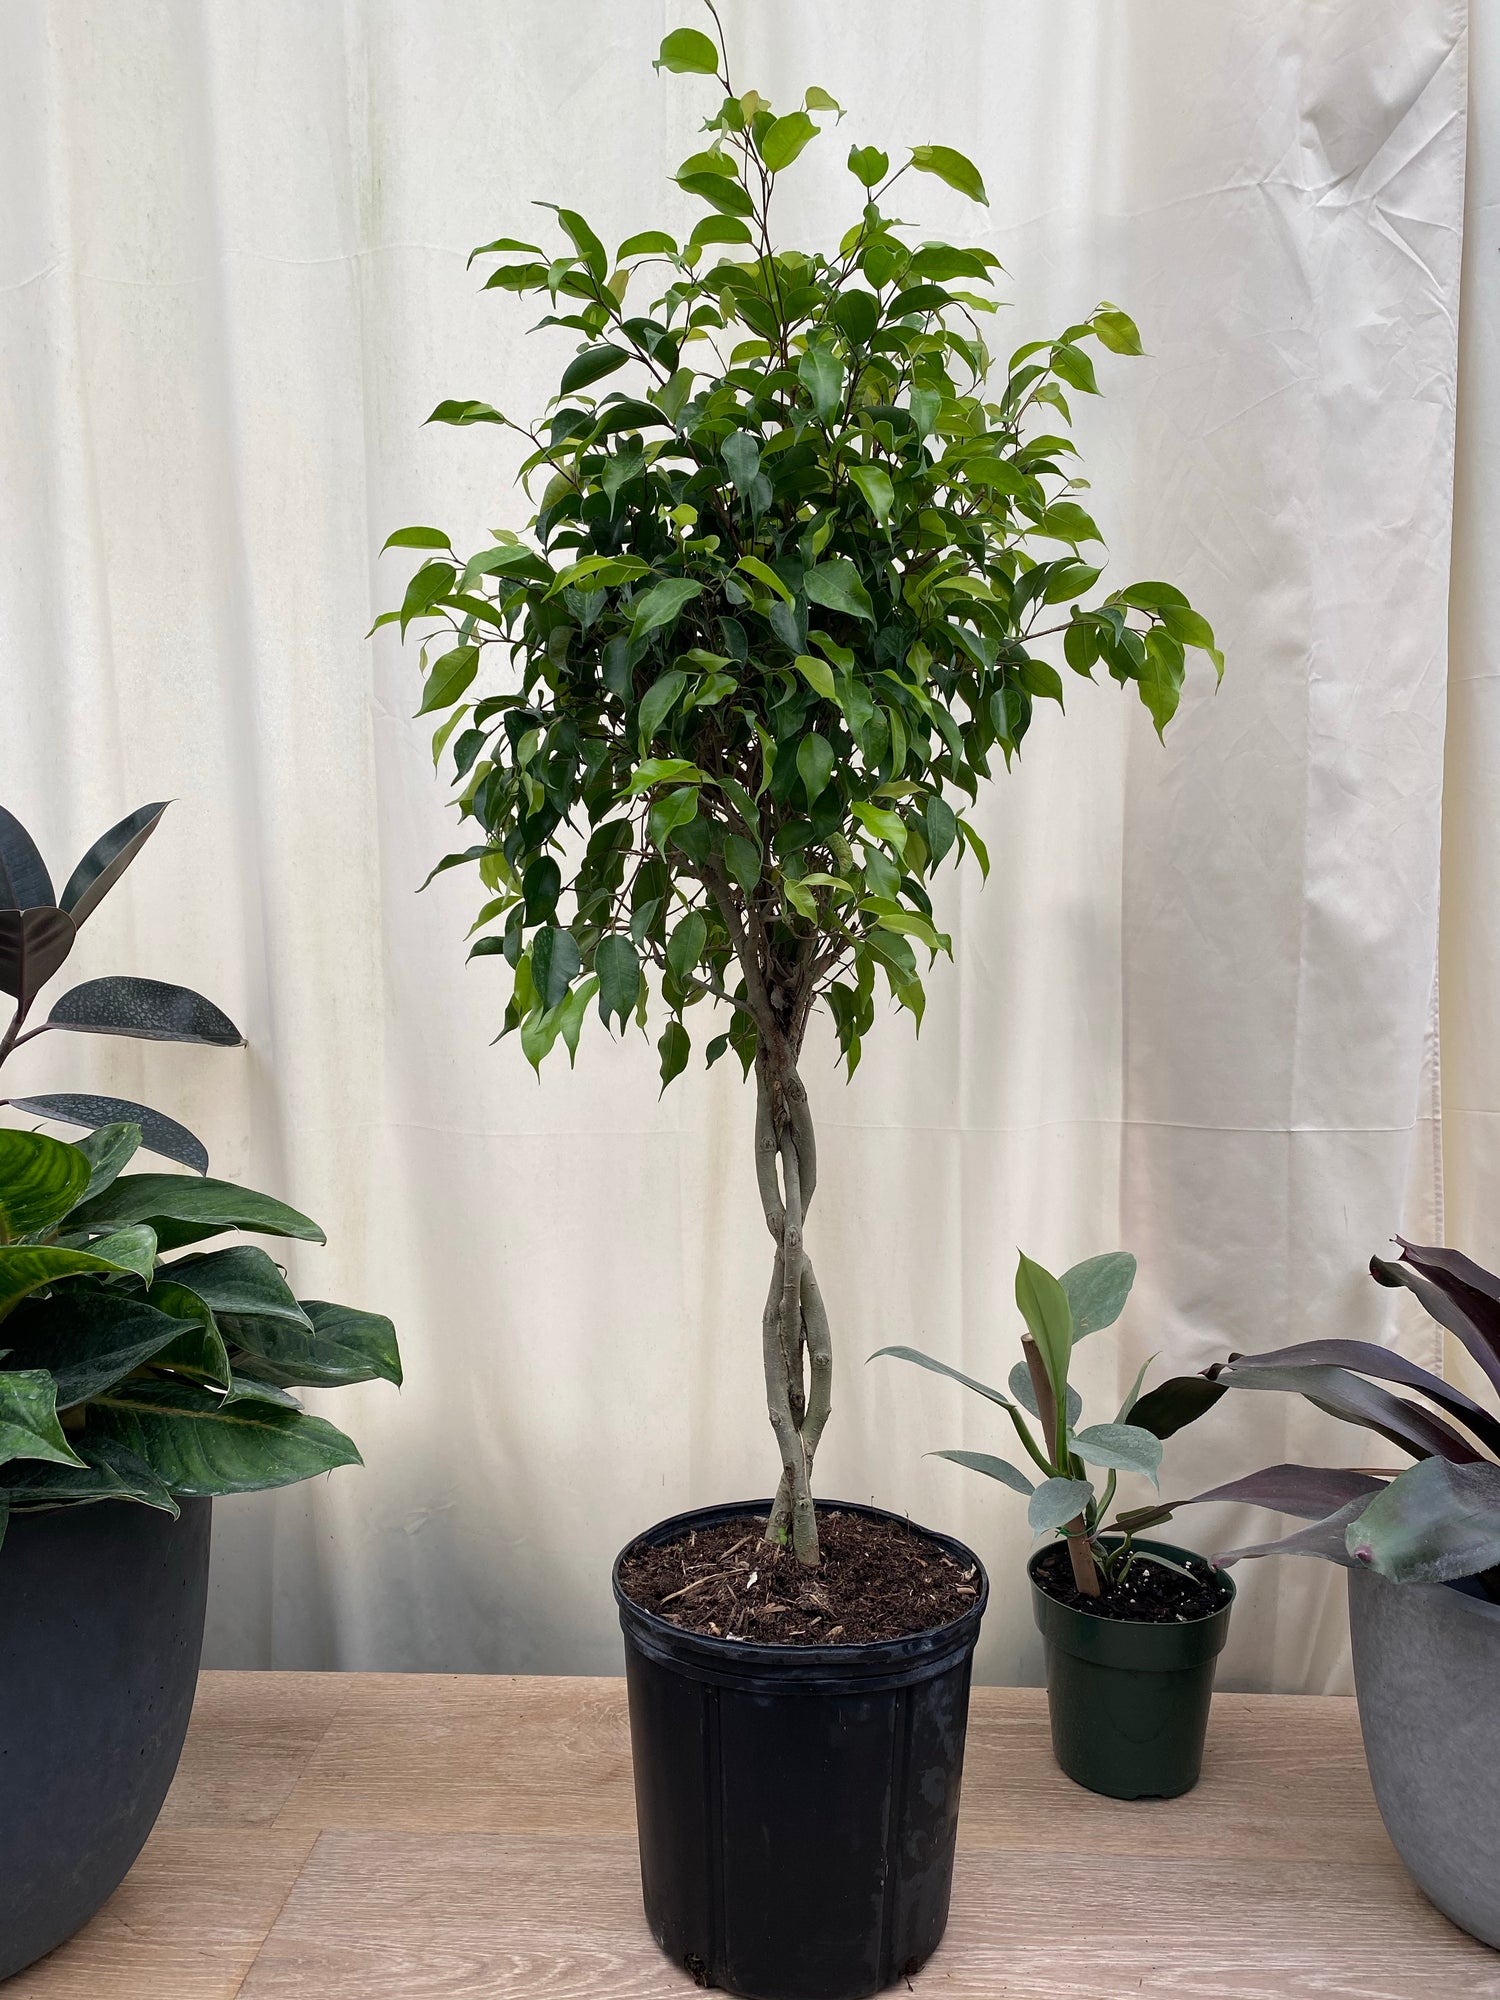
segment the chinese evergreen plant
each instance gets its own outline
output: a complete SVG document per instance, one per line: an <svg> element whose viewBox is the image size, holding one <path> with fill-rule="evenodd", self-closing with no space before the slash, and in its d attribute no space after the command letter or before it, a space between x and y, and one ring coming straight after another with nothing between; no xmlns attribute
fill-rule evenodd
<svg viewBox="0 0 1500 2000"><path fill-rule="evenodd" d="M835 247L780 247L770 217L779 180L844 114L823 89L779 116L759 93L734 86L722 40L685 28L666 36L657 67L714 81L702 146L679 167L675 185L706 212L684 237L653 227L610 252L580 213L554 208L563 241L550 247L503 236L474 254L500 258L486 288L538 298L578 345L539 424L472 399L442 402L433 421L501 426L525 440L522 480L542 483L531 529L462 556L439 529L407 527L387 543L425 552L391 621L422 631L423 700L476 840L439 866L475 862L486 890L473 953L504 955L513 980L504 1022L537 1069L560 1040L573 1058L590 1003L608 1028L659 1013L663 1087L688 1064L695 1008L727 1010L702 1047L708 1064L732 1051L756 1081L755 1162L774 1266L762 1324L766 1394L782 1470L767 1534L812 1566L819 1555L810 1476L830 1407L833 1356L827 1317L803 1238L818 1168L800 1057L813 1009L825 1006L851 1073L883 984L919 1024L926 996L916 950L949 952L930 897L939 864L986 851L964 808L1027 736L1035 703L1064 700L1052 639L1070 670L1133 685L1161 732L1177 707L1188 647L1222 667L1209 626L1174 586L1143 582L1096 598L1098 529L1080 499L1069 397L1097 393L1090 343L1125 356L1141 352L1134 323L1114 305L1016 351L995 377L984 331L998 259L985 248L917 240L892 206L898 182L930 174L983 205L979 171L948 145L918 145L895 171L877 147L853 146L854 216Z"/></svg>
<svg viewBox="0 0 1500 2000"><path fill-rule="evenodd" d="M267 1252L247 1243L199 1247L234 1231L323 1242L315 1222L268 1196L207 1177L208 1155L194 1134L149 1107L83 1092L3 1100L16 1110L90 1129L75 1145L29 1130L0 1127L0 1536L12 1512L122 1498L176 1513L178 1499L278 1487L360 1459L352 1442L331 1424L304 1411L288 1390L402 1377L393 1327L383 1316L296 1296ZM0 988L15 1004L0 1039L0 1063L41 1033L84 1032L237 1047L240 1031L212 1002L186 988L129 976L89 980L61 995L45 1019L26 1027L41 990L68 957L80 927L153 832L165 808L158 803L129 816L91 847L58 897L35 844L15 817L0 807ZM196 1171L188 1173L124 1173L142 1145Z"/></svg>

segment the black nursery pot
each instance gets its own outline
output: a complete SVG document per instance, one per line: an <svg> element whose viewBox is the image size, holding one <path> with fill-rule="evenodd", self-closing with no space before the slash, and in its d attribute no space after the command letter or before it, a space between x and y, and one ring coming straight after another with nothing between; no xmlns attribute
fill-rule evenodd
<svg viewBox="0 0 1500 2000"><path fill-rule="evenodd" d="M923 1529L931 1543L977 1572L976 1603L959 1618L927 1633L876 1644L808 1647L740 1643L687 1632L633 1603L613 1580L624 1636L644 1905L650 1928L665 1952L699 1981L757 2000L860 2000L922 1965L941 1939L948 1914L973 1650L989 1590L983 1567L963 1544ZM763 1500L696 1510L664 1521L628 1546L657 1545L721 1523L769 1514ZM874 1508L828 1501L824 1510L897 1520Z"/></svg>
<svg viewBox="0 0 1500 2000"><path fill-rule="evenodd" d="M60 1944L88 1920L121 1882L156 1820L178 1763L196 1686L206 1607L212 1502L184 1500L179 1520L143 1505L114 1501L13 1515L0 1550L0 1979L9 1976Z"/></svg>
<svg viewBox="0 0 1500 2000"><path fill-rule="evenodd" d="M1180 1624L1135 1623L1096 1616L1059 1602L1038 1585L1034 1572L1044 1547L1027 1562L1035 1619L1043 1638L1052 1739L1057 1762L1066 1775L1091 1791L1120 1799L1171 1798L1190 1790L1199 1779L1217 1657L1226 1640L1235 1587L1226 1573L1218 1573L1222 1600L1209 1615ZM1163 1542L1136 1540L1136 1549L1181 1563L1194 1553Z"/></svg>

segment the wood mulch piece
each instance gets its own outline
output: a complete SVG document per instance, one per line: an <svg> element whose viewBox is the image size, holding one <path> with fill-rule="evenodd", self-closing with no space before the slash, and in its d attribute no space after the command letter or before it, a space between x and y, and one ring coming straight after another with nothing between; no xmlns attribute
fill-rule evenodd
<svg viewBox="0 0 1500 2000"><path fill-rule="evenodd" d="M764 1518L741 1517L658 1547L638 1542L621 1563L620 1580L627 1597L686 1631L760 1644L823 1645L866 1644L910 1636L949 1623L973 1606L980 1586L976 1568L958 1563L919 1531L899 1523L821 1508L818 1513L821 1562L817 1571L805 1570L792 1553L764 1542Z"/></svg>
<svg viewBox="0 0 1500 2000"><path fill-rule="evenodd" d="M1141 1553L1129 1566L1120 1585L1112 1591L1106 1586L1096 1598L1079 1592L1073 1580L1071 1562L1065 1543L1059 1541L1039 1558L1032 1570L1037 1582L1049 1596L1066 1605L1100 1617L1126 1622L1185 1623L1205 1617L1222 1608L1223 1592L1218 1573L1204 1557L1194 1555L1184 1566L1194 1572L1189 1578Z"/></svg>

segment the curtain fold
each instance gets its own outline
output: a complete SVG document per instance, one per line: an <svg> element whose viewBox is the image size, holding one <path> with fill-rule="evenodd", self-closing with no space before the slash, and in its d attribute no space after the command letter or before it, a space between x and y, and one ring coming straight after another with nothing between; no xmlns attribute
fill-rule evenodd
<svg viewBox="0 0 1500 2000"><path fill-rule="evenodd" d="M0 702L0 793L64 870L100 828L146 797L177 801L129 879L91 924L74 969L175 977L217 998L249 1033L243 1054L43 1037L6 1072L18 1088L101 1086L159 1103L204 1134L218 1172L275 1190L324 1222L329 1248L289 1253L298 1288L392 1313L409 1378L317 1399L364 1447L366 1470L217 1508L210 1664L593 1672L619 1666L607 1564L631 1532L683 1505L768 1491L776 1465L758 1380L765 1241L752 1184L750 1097L727 1063L658 1092L652 1048L586 1031L575 1068L536 1082L501 1025L503 981L463 956L476 896L458 872L414 893L452 831L416 724L416 660L371 624L405 574L375 553L394 526L436 521L460 538L525 520L505 439L421 424L449 394L538 411L567 345L464 268L474 243L548 226L536 196L581 208L607 243L691 209L666 178L692 146L709 85L651 71L657 41L692 5L374 0L236 9L165 0L88 13L21 0L0 14ZM1116 688L1074 682L978 808L992 879L941 878L957 962L935 968L924 1030L881 1018L847 1088L817 1033L804 1063L825 1162L810 1233L838 1347L834 1417L818 1462L822 1493L887 1504L972 1540L996 1585L978 1668L989 1679L1036 1678L1020 1504L925 1451L995 1445L988 1407L867 1353L906 1340L1002 1382L1015 1356L1015 1246L1056 1266L1121 1243L1142 1260L1127 1319L1080 1354L1090 1414L1108 1417L1146 1354L1178 1367L1319 1332L1428 1341L1363 1267L1393 1229L1438 1226L1433 1007L1442 837L1446 1177L1454 1237L1484 1255L1483 1178L1497 1102L1483 1025L1491 995L1490 722L1481 560L1494 463L1494 110L1475 136L1447 808L1444 730L1469 23L1465 0L1135 0L1131 6L868 0L857 11L728 0L736 75L784 103L818 82L851 110L777 194L785 237L832 242L853 212L847 143L950 143L977 159L992 197L980 210L928 179L902 196L913 221L996 250L1010 275L1000 351L1115 299L1142 323L1148 359L1103 358L1103 399L1077 414L1113 580L1175 578L1214 620L1229 661L1221 691L1198 674L1164 748ZM1319 1690L1348 1685L1341 1580L1319 1564L1247 1568L1222 1684ZM1365 1463L1370 1441L1293 1403L1243 1396L1169 1447L1163 1485L1177 1492L1288 1454ZM1206 1548L1271 1523L1225 1511L1178 1525Z"/></svg>

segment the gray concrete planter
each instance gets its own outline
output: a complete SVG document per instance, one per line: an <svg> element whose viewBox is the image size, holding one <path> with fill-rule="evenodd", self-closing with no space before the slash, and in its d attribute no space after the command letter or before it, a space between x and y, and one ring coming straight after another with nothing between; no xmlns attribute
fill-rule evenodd
<svg viewBox="0 0 1500 2000"><path fill-rule="evenodd" d="M184 1500L180 1520L141 1505L112 1501L13 1516L0 1551L0 1980L15 1972L67 1939L96 1912L123 1879L156 1820L179 1760L194 1695L205 1619L212 1502Z"/></svg>
<svg viewBox="0 0 1500 2000"><path fill-rule="evenodd" d="M1500 1606L1458 1585L1394 1584L1371 1570L1349 1571L1349 1603L1355 1677L1363 1738L1374 1791L1388 1833L1412 1877L1433 1903L1462 1928L1492 1947L1500 1948L1500 1612Z"/></svg>

